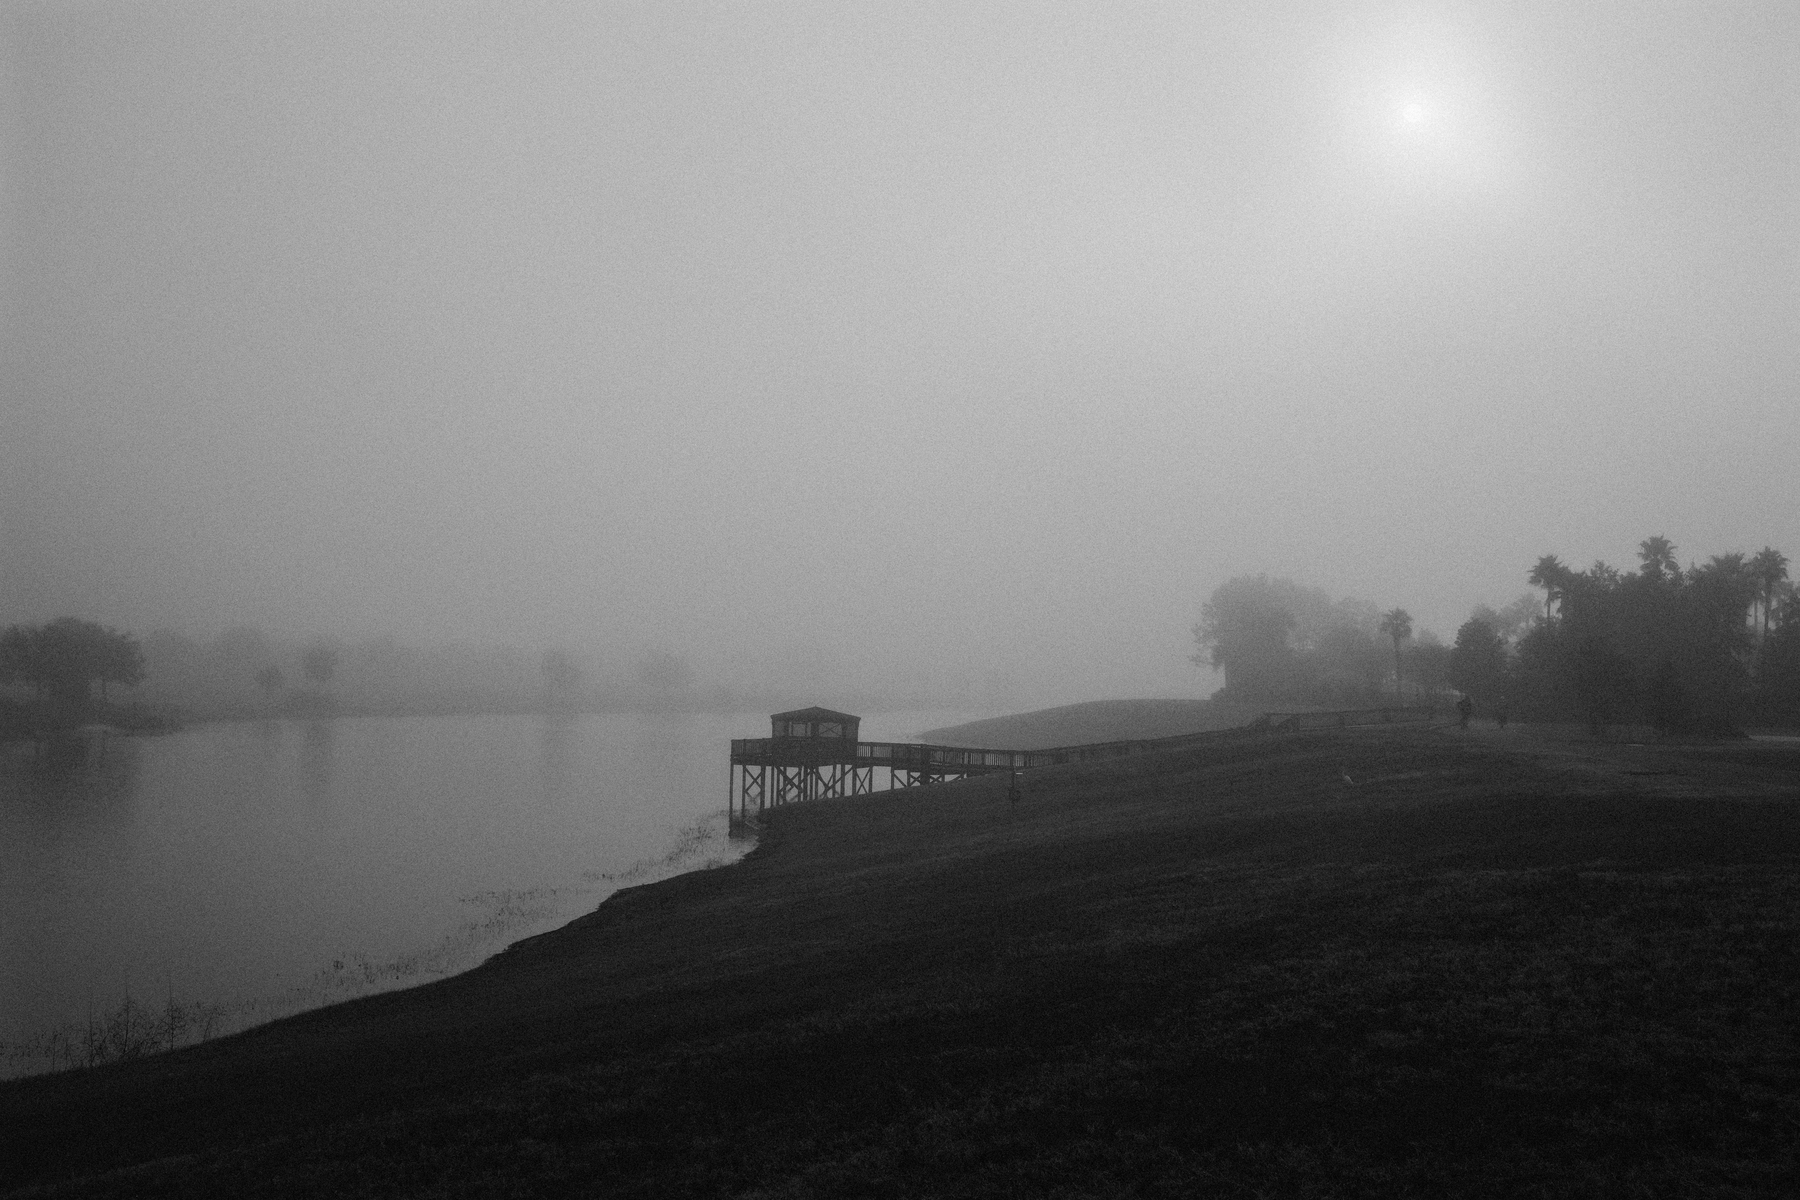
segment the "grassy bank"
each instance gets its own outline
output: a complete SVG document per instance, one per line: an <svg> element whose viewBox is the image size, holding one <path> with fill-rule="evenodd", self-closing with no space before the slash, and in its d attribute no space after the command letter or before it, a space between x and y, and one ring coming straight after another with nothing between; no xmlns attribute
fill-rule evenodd
<svg viewBox="0 0 1800 1200"><path fill-rule="evenodd" d="M1260 717L1267 708L1206 699L1136 699L1093 701L991 718L925 731L918 736L928 743L1008 750L1031 750L1123 740L1157 739L1191 733L1242 727Z"/></svg>
<svg viewBox="0 0 1800 1200"><path fill-rule="evenodd" d="M318 1011L169 1056L0 1086L0 1188L41 1184L45 1195L532 1195L587 1189L612 1195L1780 1195L1794 1187L1800 1141L1800 755L1781 747L1639 748L1416 734L1230 740L1200 749L1032 773L1016 808L999 779L784 809L745 862L622 893L591 915L450 981Z"/></svg>

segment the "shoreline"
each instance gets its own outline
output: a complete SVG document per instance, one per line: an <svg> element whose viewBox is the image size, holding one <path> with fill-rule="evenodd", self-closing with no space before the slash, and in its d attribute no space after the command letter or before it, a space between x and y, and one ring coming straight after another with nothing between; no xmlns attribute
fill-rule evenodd
<svg viewBox="0 0 1800 1200"><path fill-rule="evenodd" d="M624 889L561 928L517 942L461 976L313 1011L157 1059L0 1085L0 1189L62 1180L54 1195L237 1191L299 1196L355 1186L374 1193L601 1190L641 1195L1118 1191L1189 1195L1196 1186L1456 1195L1591 1194L1619 1170L1619 1146L1683 1148L1632 1154L1631 1176L1648 1191L1771 1196L1796 1163L1787 1122L1800 1115L1800 1081L1780 1065L1796 1040L1782 954L1755 951L1745 937L1800 939L1789 896L1800 883L1800 753L1785 745L1585 746L1447 731L1231 739L1202 748L1031 772L1017 807L996 779L792 806L773 813L757 846L732 866ZM1703 1077L1683 1066L1696 1053L1714 1064Z"/></svg>
<svg viewBox="0 0 1800 1200"><path fill-rule="evenodd" d="M587 886L536 888L497 896L500 915L468 920L421 949L403 951L373 963L361 954L346 955L315 973L309 982L295 984L282 991L218 1000L196 999L133 1002L128 992L117 1006L106 1006L83 1022L68 1022L0 1044L0 1054L12 1063L24 1061L48 1065L11 1074L8 1063L0 1061L0 1084L148 1059L197 1047L303 1014L373 996L397 993L464 975L507 953L519 943L549 936L586 917L624 891L651 886L683 874L729 867L755 850L754 840L731 834L722 811L678 833L672 849L661 857L642 859L621 870L583 878ZM553 914L513 913L518 925L539 930L516 937L491 932L517 900L529 903L547 892L582 896L603 891L599 899ZM753 842L733 855L739 843Z"/></svg>

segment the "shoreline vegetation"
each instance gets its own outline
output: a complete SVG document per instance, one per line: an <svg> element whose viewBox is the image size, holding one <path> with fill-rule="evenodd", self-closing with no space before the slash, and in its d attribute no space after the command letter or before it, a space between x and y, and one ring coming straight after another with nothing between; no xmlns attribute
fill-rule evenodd
<svg viewBox="0 0 1800 1200"><path fill-rule="evenodd" d="M777 809L741 862L618 892L588 915L444 981L320 1009L166 1055L0 1084L0 1187L46 1195L548 1194L830 1196L848 1194L1780 1195L1800 1176L1800 996L1790 966L1800 945L1800 748L1777 742L1612 743L1566 727L1475 727L1227 737L1206 746L1029 772L1016 805L1000 777Z"/></svg>
<svg viewBox="0 0 1800 1200"><path fill-rule="evenodd" d="M590 908L595 897L685 871L716 869L740 857L729 843L722 819L703 821L677 831L670 850L616 871L585 870L578 885L484 892L457 898L469 910L469 918L429 946L376 961L357 953L344 954L316 972L310 980L277 993L236 997L227 1001L179 998L166 984L161 996L135 997L128 986L120 1000L89 1011L84 1017L11 1042L0 1040L0 1080L127 1062L205 1042L309 1010L453 976L472 969L533 928L543 930L546 920L568 920L581 914L570 910L585 900Z"/></svg>

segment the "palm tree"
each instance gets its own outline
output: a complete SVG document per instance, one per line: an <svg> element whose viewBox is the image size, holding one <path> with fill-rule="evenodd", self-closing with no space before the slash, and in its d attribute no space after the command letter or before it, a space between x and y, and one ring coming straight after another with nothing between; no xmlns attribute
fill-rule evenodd
<svg viewBox="0 0 1800 1200"><path fill-rule="evenodd" d="M1712 556L1702 569L1719 579L1739 588L1747 587L1751 594L1746 597L1744 606L1747 611L1755 602L1755 590L1758 582L1742 552L1733 553ZM1690 568L1690 574L1696 573L1695 568Z"/></svg>
<svg viewBox="0 0 1800 1200"><path fill-rule="evenodd" d="M1412 634L1412 618L1403 608L1396 608L1382 615L1379 630L1393 639L1395 650L1396 676L1396 696L1401 699L1401 642Z"/></svg>
<svg viewBox="0 0 1800 1200"><path fill-rule="evenodd" d="M1761 640L1766 640L1768 633L1769 618L1777 588L1787 578L1789 561L1786 556L1771 547L1766 546L1749 559L1749 570L1761 589L1760 602L1762 617Z"/></svg>
<svg viewBox="0 0 1800 1200"><path fill-rule="evenodd" d="M1546 622L1551 618L1551 602L1559 595L1569 571L1554 554L1541 556L1528 577L1528 582L1535 586L1544 588L1546 592L1545 611Z"/></svg>
<svg viewBox="0 0 1800 1200"><path fill-rule="evenodd" d="M1675 558L1675 546L1665 536L1657 535L1640 542L1639 553L1642 574L1650 578L1678 583L1682 574Z"/></svg>

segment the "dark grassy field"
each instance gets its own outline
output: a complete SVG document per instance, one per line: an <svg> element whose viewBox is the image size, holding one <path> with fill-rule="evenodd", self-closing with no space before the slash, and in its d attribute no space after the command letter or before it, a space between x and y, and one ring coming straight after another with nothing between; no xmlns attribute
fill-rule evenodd
<svg viewBox="0 0 1800 1200"><path fill-rule="evenodd" d="M588 917L449 982L327 1009L164 1058L0 1086L0 1187L36 1195L809 1196L1776 1196L1800 1190L1800 752L1780 746L1637 749L1450 733L1231 739L1200 749L1032 773L1015 809L1001 779L784 809L746 862L623 893Z"/></svg>

